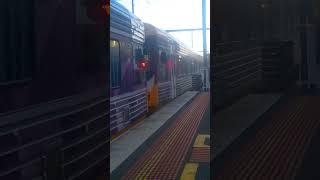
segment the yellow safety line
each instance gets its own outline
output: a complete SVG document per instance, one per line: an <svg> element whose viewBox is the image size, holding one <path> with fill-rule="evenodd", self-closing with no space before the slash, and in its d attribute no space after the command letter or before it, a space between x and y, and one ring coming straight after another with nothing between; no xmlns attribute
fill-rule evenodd
<svg viewBox="0 0 320 180"><path fill-rule="evenodd" d="M202 134L198 134L198 135L193 146L194 147L209 147L211 146L207 145L204 143L206 138L210 138L210 135Z"/></svg>
<svg viewBox="0 0 320 180"><path fill-rule="evenodd" d="M181 123L180 126L177 127L177 129L174 129L170 136L169 135L168 139L164 140L164 144L162 144L157 152L151 156L151 158L147 163L143 165L142 170L141 168L135 178L136 179L145 179L146 177L150 172L150 170L153 170L160 160L164 155L166 151L170 146L176 138L183 130L185 127L189 125L188 121L186 120L192 116L192 113L188 112L186 116L186 119L185 119L180 122ZM200 99L197 99L195 104L196 104L200 105L201 99L202 98L198 97Z"/></svg>
<svg viewBox="0 0 320 180"><path fill-rule="evenodd" d="M192 116L192 113L188 112L187 113L186 118L179 123L181 123L180 126L177 127L177 129L174 129L170 136L169 134L168 140L167 138L162 145L159 149L159 150L155 152L155 153L148 162L144 166L140 171L137 176L139 178L143 177L143 176L148 174L148 172L150 169L154 169L164 155L167 150L179 134L184 131L184 128L189 125L188 121L186 120ZM197 103L199 103L202 101L198 100L197 99Z"/></svg>
<svg viewBox="0 0 320 180"><path fill-rule="evenodd" d="M159 163L161 159L167 151L174 141L179 134L184 131L184 128L189 125L187 120L182 120L181 124L177 128L172 131L169 136L168 139L164 140L163 144L159 147L159 150L155 152L155 153L149 160L140 171L137 176L139 178L141 178L141 176L147 175L149 170L155 168L155 166ZM187 117L191 116L191 114L190 112L187 116Z"/></svg>
<svg viewBox="0 0 320 180"><path fill-rule="evenodd" d="M185 166L181 177L180 180L195 180L196 175L199 164L195 163L187 163Z"/></svg>

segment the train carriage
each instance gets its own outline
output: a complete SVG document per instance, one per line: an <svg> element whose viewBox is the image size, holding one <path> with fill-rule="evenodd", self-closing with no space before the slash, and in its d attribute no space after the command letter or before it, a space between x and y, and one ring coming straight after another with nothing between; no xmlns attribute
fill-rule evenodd
<svg viewBox="0 0 320 180"><path fill-rule="evenodd" d="M124 131L139 119L145 117L147 113L157 109L160 105L193 88L197 90L201 88L201 77L200 68L202 65L202 57L192 51L182 43L164 31L159 29L149 23L144 23L116 1L111 0L110 23L110 51L111 93L110 132L113 136L119 134ZM143 68L140 67L140 62L145 63Z"/></svg>
<svg viewBox="0 0 320 180"><path fill-rule="evenodd" d="M147 72L147 81L153 82L153 86L149 87L148 92L150 94L149 103L149 108L154 108L163 103L175 97L196 86L199 90L199 85L196 81L200 81L199 77L200 73L200 69L202 57L194 52L192 50L169 34L161 30L150 24L145 23L145 34L146 38L145 47L146 53L148 54L150 62L150 67ZM155 96L154 100L151 96ZM153 81L152 77L156 78ZM194 81L195 86L192 86Z"/></svg>
<svg viewBox="0 0 320 180"><path fill-rule="evenodd" d="M145 23L145 31L146 37L145 48L145 52L148 56L150 61L150 65L146 72L147 76L147 80L148 88L147 86L148 94L148 104L150 109L155 108L160 104L173 98L174 98L173 90L174 88L173 80L174 76L174 68L175 56L178 45L168 35L168 34L162 31L150 24Z"/></svg>
<svg viewBox="0 0 320 180"><path fill-rule="evenodd" d="M176 94L179 95L183 94L186 91L190 89L199 89L202 87L202 83L203 75L201 71L201 67L203 67L203 58L199 55L191 50L185 45L177 40L179 44L178 52L177 53L178 59L176 69L177 69L176 80Z"/></svg>
<svg viewBox="0 0 320 180"><path fill-rule="evenodd" d="M110 50L111 94L110 92L111 100L110 125L111 135L116 136L120 134L134 124L151 112L159 107L160 105L193 88L198 90L201 86L201 79L200 68L202 65L202 57L196 54L183 44L164 31L159 29L149 23L144 23L120 4L114 0L111 1L110 22ZM145 63L143 69L140 62Z"/></svg>
<svg viewBox="0 0 320 180"><path fill-rule="evenodd" d="M144 26L141 20L133 15L121 5L115 1L111 1L110 18L110 54L111 90L110 97L111 95L110 113L110 130L112 135L122 130L132 123L146 114L147 110L147 102L145 80L145 75L144 71L140 70L137 64L137 62L144 58L143 54L144 36Z"/></svg>

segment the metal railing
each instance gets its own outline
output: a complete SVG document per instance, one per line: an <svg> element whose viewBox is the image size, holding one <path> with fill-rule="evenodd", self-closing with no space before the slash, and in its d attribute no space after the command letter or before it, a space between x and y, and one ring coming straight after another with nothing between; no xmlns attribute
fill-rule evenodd
<svg viewBox="0 0 320 180"><path fill-rule="evenodd" d="M2 148L0 148L0 179L34 179L36 178L47 179L47 177L59 179L67 179L79 177L82 173L88 173L89 168L99 165L109 155L107 145L108 142L106 130L109 128L107 118L109 114L108 110L109 100L107 96L98 94L96 98L87 98L86 102L77 103L77 95L57 102L53 102L57 105L52 105L52 101L47 105L51 107L57 106L57 110L46 111L45 104L41 105L44 110L35 117L10 123L2 124L1 129L0 137L2 144ZM15 114L31 114L24 111L34 111L37 107L30 109L26 109L20 112L15 112ZM73 169L67 169L64 165L72 162ZM98 149L100 153L90 153ZM68 109L64 106L68 103ZM90 174L93 179L94 174ZM59 108L60 105L65 108ZM91 159L89 161L83 159Z"/></svg>
<svg viewBox="0 0 320 180"><path fill-rule="evenodd" d="M159 83L159 100L160 104L165 102L171 99L173 97L171 96L172 88L171 83L173 82L169 81L167 82L165 82Z"/></svg>
<svg viewBox="0 0 320 180"><path fill-rule="evenodd" d="M192 76L191 74L189 75L184 75L177 78L176 84L176 88L177 96L181 95L182 94L188 90L192 88Z"/></svg>

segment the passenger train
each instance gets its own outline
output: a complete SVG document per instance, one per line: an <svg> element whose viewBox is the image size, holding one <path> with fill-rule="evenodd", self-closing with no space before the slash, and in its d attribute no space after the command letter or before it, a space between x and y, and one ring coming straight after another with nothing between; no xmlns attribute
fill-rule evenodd
<svg viewBox="0 0 320 180"><path fill-rule="evenodd" d="M119 3L114 0L111 0L110 7L110 71L111 75L110 94L110 127L111 135L115 136L145 117L149 113L161 106L163 104L191 89L200 89L202 85L202 76L200 69L203 65L203 58L169 34L148 23L144 23Z"/></svg>

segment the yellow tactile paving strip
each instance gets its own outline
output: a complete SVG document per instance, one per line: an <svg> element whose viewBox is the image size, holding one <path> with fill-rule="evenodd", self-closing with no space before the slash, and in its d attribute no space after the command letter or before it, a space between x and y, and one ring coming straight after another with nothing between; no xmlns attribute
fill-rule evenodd
<svg viewBox="0 0 320 180"><path fill-rule="evenodd" d="M197 130L201 120L209 103L209 93L205 92L199 94L175 120L169 128L165 130L157 140L150 147L146 153L139 159L122 179L147 179L168 180L172 179L176 179L180 170L182 170L182 164L185 157L190 146L191 146L192 140Z"/></svg>
<svg viewBox="0 0 320 180"><path fill-rule="evenodd" d="M205 140L208 138L210 138L210 135L199 134L196 139L193 147L198 148L206 148L211 146L205 144Z"/></svg>
<svg viewBox="0 0 320 180"><path fill-rule="evenodd" d="M197 163L187 163L185 166L181 177L180 180L195 180L198 167L199 167L199 164Z"/></svg>
<svg viewBox="0 0 320 180"><path fill-rule="evenodd" d="M194 143L192 150L192 154L190 159L188 163L186 163L182 174L180 178L180 180L195 180L197 173L198 168L200 163L209 163L210 161L210 146L205 144L205 140L210 138L210 135L204 134L198 134Z"/></svg>
<svg viewBox="0 0 320 180"><path fill-rule="evenodd" d="M190 162L201 163L209 163L210 161L210 146L205 144L205 140L208 139L210 140L210 135L203 134L199 134L196 139L192 149L192 153L191 155Z"/></svg>

